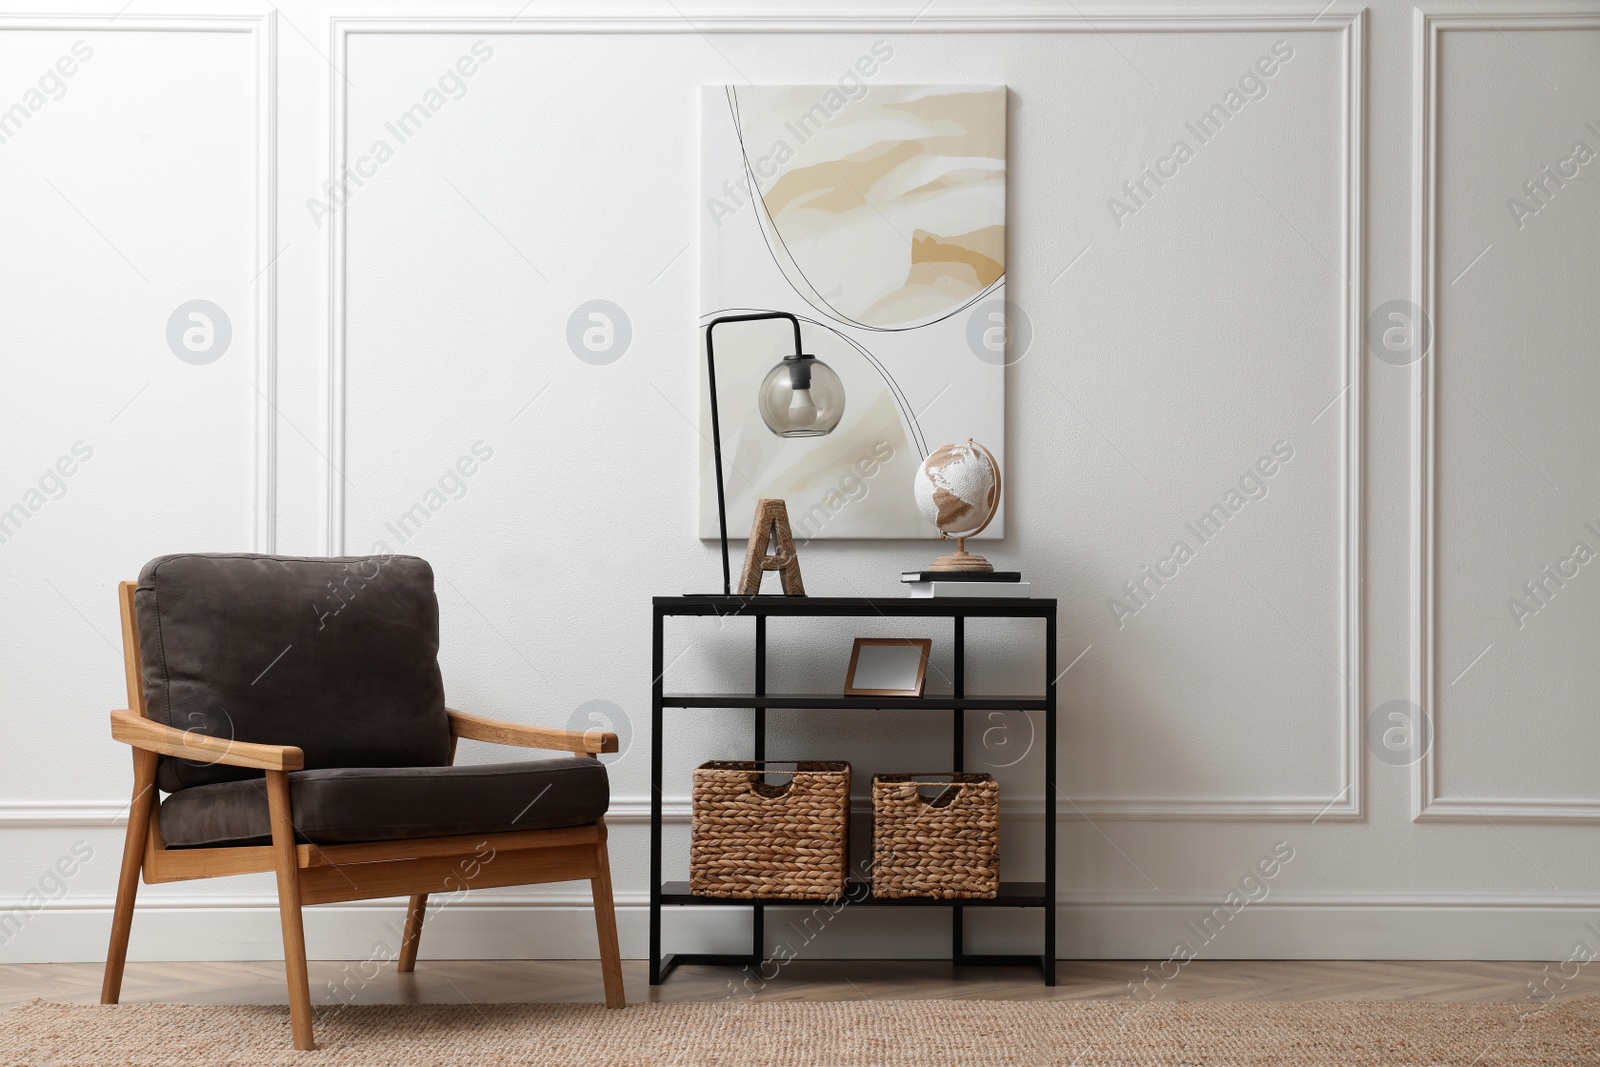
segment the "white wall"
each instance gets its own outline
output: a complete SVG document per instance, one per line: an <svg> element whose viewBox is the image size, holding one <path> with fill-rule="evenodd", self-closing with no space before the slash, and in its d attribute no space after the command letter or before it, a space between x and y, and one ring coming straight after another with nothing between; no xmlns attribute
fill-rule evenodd
<svg viewBox="0 0 1600 1067"><path fill-rule="evenodd" d="M613 765L613 856L627 954L644 955L650 595L715 587L715 548L694 539L697 86L708 83L831 83L878 39L894 48L877 81L1003 83L1011 87L1009 293L1032 322L1033 343L1008 380L1008 536L988 553L1062 601L1061 955L1165 958L1279 841L1295 857L1200 956L1564 958L1600 912L1593 692L1600 583L1584 564L1539 607L1520 588L1585 542L1600 552L1600 478L1592 472L1598 162L1586 164L1520 221L1506 203L1583 141L1600 152L1600 11L1548 5L1420 22L1409 3L1273 5L1253 15L1117 3L1089 22L1070 3L826 18L807 7L740 21L726 5L686 22L670 4L626 18L592 4L575 23L501 3L475 19L400 0L348 10L319 2L158 9L139 0L119 16L0 16L0 108L25 107L0 149L3 199L0 507L28 512L0 548L8 743L0 753L0 912L24 908L0 961L94 960L104 953L130 770L104 719L122 700L113 588L152 555L183 550L366 551L475 442L494 455L407 545L439 572L446 679L454 705L559 726L609 701L631 746ZM145 888L133 938L134 958L269 958L279 952L269 877ZM593 953L581 892L561 888L483 893L437 919L425 956L563 956ZM943 763L942 717L773 716L774 757L850 755L859 775ZM1038 724L1015 715L973 725L968 761L1002 777L1008 876L1039 870ZM1136 614L1118 619L1108 604L1279 441L1293 459ZM1252 101L1129 216L1114 218L1109 200L1275 47L1292 52ZM930 544L824 542L802 552L809 592L895 594L896 572L929 556ZM940 956L948 944L942 915L845 912L803 954ZM689 767L747 751L743 716L672 716L668 875L682 871ZM749 629L683 623L670 640L670 688L747 685ZM971 683L997 693L1034 685L1043 665L1026 627L972 626ZM774 685L833 688L850 632L784 624ZM596 367L567 349L567 316L593 298L622 306L634 336L620 361ZM313 956L366 957L396 909L318 908L308 927ZM214 363L184 363L167 345L168 316L196 298L223 308L233 339ZM1428 307L1436 343L1420 363L1368 350L1369 318L1387 327L1391 300ZM403 145L384 128L477 47L475 74ZM1390 700L1422 703L1435 742L1420 762L1384 747ZM668 913L668 947L735 946L744 932L730 917ZM356 164L380 138L394 150L335 211L324 206L335 159ZM1027 947L1038 917L982 916L973 946ZM33 99L27 92L81 40L93 54ZM73 446L93 454L37 498L26 495ZM1505 601L1519 594L1539 611L1517 620Z"/></svg>

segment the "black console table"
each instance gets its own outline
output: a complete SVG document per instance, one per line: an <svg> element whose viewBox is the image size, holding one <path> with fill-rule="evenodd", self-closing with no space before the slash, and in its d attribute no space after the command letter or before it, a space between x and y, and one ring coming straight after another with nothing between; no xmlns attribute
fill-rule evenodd
<svg viewBox="0 0 1600 1067"><path fill-rule="evenodd" d="M1001 883L996 898L954 901L928 898L877 899L863 886L848 892L849 907L943 907L951 910L951 960L958 965L1039 966L1046 986L1055 986L1056 854L1056 600L1040 598L896 598L693 595L653 598L651 752L650 985L658 985L679 963L760 967L765 958L764 907L821 907L838 902L777 900L769 902L705 897L691 893L686 882L662 882L663 733L666 709L753 709L754 760L766 759L766 714L767 710L852 709L868 713L890 710L950 710L953 716L952 770L964 770L965 711L1041 711L1045 718L1043 853L1043 881ZM836 695L774 694L767 693L767 620L773 618L920 618L953 620L953 694L911 698L855 697ZM682 616L750 617L755 621L754 692L737 694L671 694L664 690L664 625L667 618ZM965 624L968 619L1043 619L1045 663L1043 696L967 696L965 689ZM753 909L753 936L750 954L675 954L662 958L661 923L663 906L705 906ZM964 908L1039 908L1043 914L1043 939L1040 955L988 955L967 953L963 928Z"/></svg>

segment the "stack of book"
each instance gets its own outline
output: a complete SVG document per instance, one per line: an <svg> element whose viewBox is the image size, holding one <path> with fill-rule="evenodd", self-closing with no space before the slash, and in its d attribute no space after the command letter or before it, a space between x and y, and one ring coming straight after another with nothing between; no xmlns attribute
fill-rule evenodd
<svg viewBox="0 0 1600 1067"><path fill-rule="evenodd" d="M1008 571L908 571L902 573L902 581L913 598L952 597L1029 597L1029 583L1022 581L1020 572Z"/></svg>

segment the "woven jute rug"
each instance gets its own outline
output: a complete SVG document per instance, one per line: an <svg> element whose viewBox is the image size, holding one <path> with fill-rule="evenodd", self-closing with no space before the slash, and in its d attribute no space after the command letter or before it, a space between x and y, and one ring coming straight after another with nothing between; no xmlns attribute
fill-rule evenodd
<svg viewBox="0 0 1600 1067"><path fill-rule="evenodd" d="M1441 1067L1559 1067L1600 1062L1600 998L1549 1005L1404 1002L1139 1002L1123 1001L1006 1002L965 1000L644 1004L617 1011L576 1004L398 1005L317 1009L317 1052L291 1050L287 1008L166 1005L93 1006L34 1001L0 1017L0 1063L47 1067L138 1065L387 1065L573 1065L577 1067L823 1067L1076 1065L1080 1067L1179 1067L1221 1065L1289 1067Z"/></svg>

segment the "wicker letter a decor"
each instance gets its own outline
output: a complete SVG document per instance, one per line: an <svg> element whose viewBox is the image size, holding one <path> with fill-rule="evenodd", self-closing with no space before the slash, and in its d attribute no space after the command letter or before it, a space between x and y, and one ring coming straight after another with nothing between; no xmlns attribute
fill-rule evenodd
<svg viewBox="0 0 1600 1067"><path fill-rule="evenodd" d="M781 572L783 592L789 596L805 596L800 568L793 540L785 501L778 499L760 499L757 505L738 593L742 596L759 595L763 572L774 570ZM769 555L769 546L774 548Z"/></svg>

